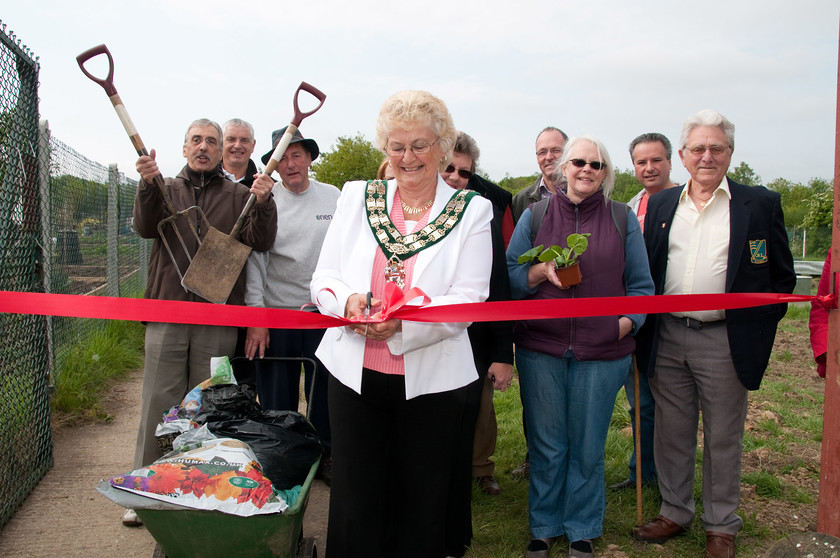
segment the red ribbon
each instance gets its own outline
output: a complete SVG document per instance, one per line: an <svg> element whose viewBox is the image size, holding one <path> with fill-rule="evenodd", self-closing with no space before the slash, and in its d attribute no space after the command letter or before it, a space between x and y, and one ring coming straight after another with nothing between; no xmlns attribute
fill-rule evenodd
<svg viewBox="0 0 840 558"><path fill-rule="evenodd" d="M368 317L359 317L349 321L358 322L377 323L385 321L392 318L398 318L406 311L413 309L418 309L426 306L431 302L431 298L423 291L417 287L413 287L404 292L394 281L386 281L385 286L385 291L381 305L381 310L378 317L374 318ZM423 299L413 304L409 304L419 298Z"/></svg>
<svg viewBox="0 0 840 558"><path fill-rule="evenodd" d="M838 309L838 297L837 293L831 293L815 297L815 300L827 310L834 309Z"/></svg>
<svg viewBox="0 0 840 558"><path fill-rule="evenodd" d="M390 290L386 287L382 315L376 320L397 319L425 322L477 322L656 313L745 308L777 303L818 301L822 304L837 304L837 294L818 297L803 295L764 293L742 293L564 299L527 300L475 303L438 306L427 306L430 299L422 290L413 288L403 293L396 285ZM351 320L303 311L176 301L93 296L0 291L0 312L10 313L140 321L286 329L319 329L350 324ZM422 296L422 303L409 304Z"/></svg>

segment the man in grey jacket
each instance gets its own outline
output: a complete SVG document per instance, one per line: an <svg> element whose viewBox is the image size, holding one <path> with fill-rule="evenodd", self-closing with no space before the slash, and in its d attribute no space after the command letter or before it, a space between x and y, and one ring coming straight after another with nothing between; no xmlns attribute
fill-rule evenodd
<svg viewBox="0 0 840 558"><path fill-rule="evenodd" d="M565 145L569 137L559 128L549 126L543 129L538 135L536 141L536 151L537 161L541 174L534 184L520 191L513 197L512 206L514 225L518 220L522 213L532 204L555 193L557 188L564 189L566 181L556 167L562 157Z"/></svg>
<svg viewBox="0 0 840 558"><path fill-rule="evenodd" d="M565 189L565 179L556 167L562 156L568 137L566 133L555 127L550 126L545 128L538 134L535 145L537 161L541 173L534 184L516 193L513 197L511 205L513 220L515 225L524 211L532 204L556 193L557 188ZM512 477L517 478L528 478L530 465L527 453L525 460L512 471ZM527 430L525 429L523 416L523 431L527 440Z"/></svg>

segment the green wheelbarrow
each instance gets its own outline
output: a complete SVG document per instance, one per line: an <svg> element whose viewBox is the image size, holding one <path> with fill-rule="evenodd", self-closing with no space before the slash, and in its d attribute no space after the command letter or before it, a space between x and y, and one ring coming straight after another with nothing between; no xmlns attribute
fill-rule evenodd
<svg viewBox="0 0 840 558"><path fill-rule="evenodd" d="M253 558L317 558L315 539L303 537L302 524L310 489L320 462L320 458L312 466L295 502L281 514L273 514L242 517L214 511L183 509L169 510L135 509L137 514L158 544L154 558L228 558L238 556Z"/></svg>
<svg viewBox="0 0 840 558"><path fill-rule="evenodd" d="M247 517L237 516L216 511L181 508L173 510L151 509L134 509L157 543L153 558L228 558L238 556L246 556L250 558L317 558L316 539L303 536L302 527L304 514L309 497L309 492L320 464L320 458L312 464L296 500L281 514L254 515ZM315 360L304 357L265 357L272 360L294 360L316 367ZM310 418L314 381L314 373L306 415Z"/></svg>

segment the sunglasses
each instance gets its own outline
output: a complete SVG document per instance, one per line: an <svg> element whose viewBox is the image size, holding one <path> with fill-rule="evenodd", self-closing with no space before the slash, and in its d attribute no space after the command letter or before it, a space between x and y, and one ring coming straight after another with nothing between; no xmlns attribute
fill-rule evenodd
<svg viewBox="0 0 840 558"><path fill-rule="evenodd" d="M601 169L606 167L606 164L598 161L592 161L588 162L583 159L575 158L568 161L574 166L578 168L584 168L587 164L595 171L600 171Z"/></svg>
<svg viewBox="0 0 840 558"><path fill-rule="evenodd" d="M467 170L463 169L457 169L457 173L461 178L469 180L473 175L473 173ZM450 174L456 172L456 169L452 163L445 169L445 172Z"/></svg>

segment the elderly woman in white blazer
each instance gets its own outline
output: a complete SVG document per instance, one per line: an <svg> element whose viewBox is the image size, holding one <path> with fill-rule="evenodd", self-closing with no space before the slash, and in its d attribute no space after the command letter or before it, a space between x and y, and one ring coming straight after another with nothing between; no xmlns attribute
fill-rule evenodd
<svg viewBox="0 0 840 558"><path fill-rule="evenodd" d="M390 319L381 323L360 323L327 331L316 355L330 372L329 401L333 439L331 500L327 544L328 557L356 556L445 557L443 510L451 476L453 458L467 385L478 378L466 329L469 323L423 323ZM404 290L419 288L430 298L433 306L485 301L488 295L491 260L491 204L479 196L451 189L438 175L450 159L457 133L443 101L423 91L402 91L385 100L378 119L376 145L388 156L396 178L390 181L352 182L345 184L311 283L312 299L324 313L352 318L379 314L386 281L392 280ZM371 308L367 307L367 292L373 293Z"/></svg>

